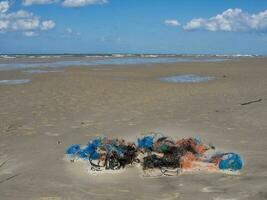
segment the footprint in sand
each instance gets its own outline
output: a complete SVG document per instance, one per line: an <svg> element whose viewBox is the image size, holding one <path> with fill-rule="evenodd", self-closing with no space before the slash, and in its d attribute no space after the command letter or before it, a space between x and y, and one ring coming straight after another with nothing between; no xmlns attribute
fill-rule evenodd
<svg viewBox="0 0 267 200"><path fill-rule="evenodd" d="M9 124L4 131L7 132L11 132L16 130L22 127L23 125L15 123L13 124Z"/></svg>

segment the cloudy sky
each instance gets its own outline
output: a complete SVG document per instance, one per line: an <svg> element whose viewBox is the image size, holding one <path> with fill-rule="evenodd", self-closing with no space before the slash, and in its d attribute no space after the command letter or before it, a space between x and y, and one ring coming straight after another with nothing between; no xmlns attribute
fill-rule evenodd
<svg viewBox="0 0 267 200"><path fill-rule="evenodd" d="M0 0L0 53L193 53L238 54L267 54L267 0L261 0L9 0Z"/></svg>

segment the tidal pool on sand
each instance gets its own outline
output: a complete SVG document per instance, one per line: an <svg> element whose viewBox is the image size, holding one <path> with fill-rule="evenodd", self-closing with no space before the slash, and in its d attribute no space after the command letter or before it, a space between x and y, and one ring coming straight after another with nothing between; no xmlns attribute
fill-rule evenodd
<svg viewBox="0 0 267 200"><path fill-rule="evenodd" d="M205 82L210 81L215 79L215 77L211 76L203 76L195 74L182 74L184 75L179 75L164 77L160 78L160 80L165 82L180 83L194 83Z"/></svg>
<svg viewBox="0 0 267 200"><path fill-rule="evenodd" d="M28 70L24 71L25 73L32 74L40 74L47 73L51 73L64 72L61 70L43 70L37 69L35 70Z"/></svg>
<svg viewBox="0 0 267 200"><path fill-rule="evenodd" d="M0 80L0 85L12 85L23 84L27 83L31 81L30 79L18 79L14 80Z"/></svg>

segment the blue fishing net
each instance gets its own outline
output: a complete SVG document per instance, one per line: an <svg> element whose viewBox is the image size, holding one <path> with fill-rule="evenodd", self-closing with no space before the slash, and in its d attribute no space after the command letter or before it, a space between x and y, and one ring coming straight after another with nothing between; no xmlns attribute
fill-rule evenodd
<svg viewBox="0 0 267 200"><path fill-rule="evenodd" d="M226 170L230 170L234 171L239 170L242 168L243 164L243 163L240 156L238 154L234 153L227 153L223 155L222 159L219 163L219 169Z"/></svg>
<svg viewBox="0 0 267 200"><path fill-rule="evenodd" d="M152 149L153 145L153 141L154 137L149 135L150 136L146 136L142 138L138 138L138 146L139 148Z"/></svg>
<svg viewBox="0 0 267 200"><path fill-rule="evenodd" d="M99 159L100 155L96 152L97 148L97 147L101 145L101 141L100 138L96 138L88 143L85 147L81 148L82 147L78 144L72 145L71 146L67 148L66 153L67 154L71 156L76 156L77 158L88 159L90 155L93 160L98 159Z"/></svg>
<svg viewBox="0 0 267 200"><path fill-rule="evenodd" d="M91 161L93 160L106 159L107 166L111 169L116 169L119 167L124 166L133 162L138 162L138 153L148 152L149 154L143 159L142 163L143 167L159 167L157 166L177 167L181 166L181 162L188 152L192 154L203 162L212 163L221 170L227 170L236 171L242 169L243 165L243 162L240 155L231 152L227 153L214 151L210 152L204 151L198 151L198 145L206 145L209 151L214 148L204 144L199 138L190 138L179 140L176 142L171 139L170 138L158 135L147 135L137 139L138 148L135 143L127 143L122 139L112 139L105 137L99 137L89 141L87 145L83 147L79 144L70 145L66 150L66 154L70 156L70 158L78 158ZM150 153L161 153L159 157L155 154Z"/></svg>
<svg viewBox="0 0 267 200"><path fill-rule="evenodd" d="M66 154L73 155L77 154L80 150L81 152L81 149L80 144L76 144L69 146L66 151Z"/></svg>

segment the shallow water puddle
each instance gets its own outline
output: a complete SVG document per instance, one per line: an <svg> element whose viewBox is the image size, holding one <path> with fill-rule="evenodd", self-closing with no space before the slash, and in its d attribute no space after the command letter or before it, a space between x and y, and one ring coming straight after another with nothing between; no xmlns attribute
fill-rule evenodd
<svg viewBox="0 0 267 200"><path fill-rule="evenodd" d="M203 76L195 74L182 74L184 75L180 75L164 77L160 78L160 80L165 82L180 83L197 83L210 81L215 79L215 77L211 76Z"/></svg>
<svg viewBox="0 0 267 200"><path fill-rule="evenodd" d="M47 73L51 73L64 72L61 70L41 70L37 69L35 70L28 70L24 71L25 73L32 74L40 74Z"/></svg>
<svg viewBox="0 0 267 200"><path fill-rule="evenodd" d="M23 84L28 83L32 80L28 79L17 79L13 80L0 80L0 85L12 85Z"/></svg>

